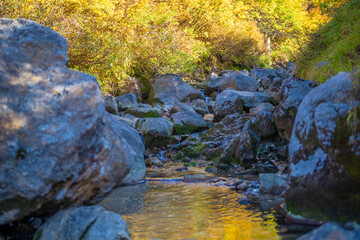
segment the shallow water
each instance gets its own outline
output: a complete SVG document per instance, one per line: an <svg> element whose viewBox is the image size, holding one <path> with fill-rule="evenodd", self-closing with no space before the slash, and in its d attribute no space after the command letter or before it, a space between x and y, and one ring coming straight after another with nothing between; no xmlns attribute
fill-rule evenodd
<svg viewBox="0 0 360 240"><path fill-rule="evenodd" d="M253 208L249 208L238 203L238 198L243 195L226 187L221 187L213 186L207 183L162 182L148 182L148 183L132 186L123 187L114 191L99 204L107 209L121 214L127 223L131 234L132 239L224 239L283 239L280 235L282 230L276 221L272 211L266 211Z"/></svg>

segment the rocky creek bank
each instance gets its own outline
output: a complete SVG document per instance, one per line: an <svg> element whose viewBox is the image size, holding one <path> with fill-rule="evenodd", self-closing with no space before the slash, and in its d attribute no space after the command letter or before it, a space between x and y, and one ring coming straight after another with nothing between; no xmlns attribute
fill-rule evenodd
<svg viewBox="0 0 360 240"><path fill-rule="evenodd" d="M139 89L133 88L135 92L119 96L102 95L98 82L94 77L67 68L67 44L65 39L52 30L27 20L0 19L0 156L0 215L1 235L8 228L32 233L36 232L35 239L51 239L56 235L58 239L98 239L106 235L106 239L130 239L126 224L119 215L94 206L83 206L96 203L118 186L140 183L145 179L146 165L150 173L162 168L169 169L182 175L179 179L185 182L207 181L212 185L225 186L249 194L239 200L239 204L251 204L253 192L259 191L284 196L286 201L279 210L289 222L308 224L334 221L342 223L360 220L360 152L359 69L349 73L340 73L319 86L310 81L293 77L293 68L277 69L256 69L240 71L229 70L211 74L207 80L187 83L179 75L165 74L154 80L148 100L140 103ZM336 229L355 240L360 229L355 223L335 226L324 225L322 229ZM192 169L200 169L201 174L190 174ZM320 228L315 234L327 236ZM309 235L308 239L318 235Z"/></svg>

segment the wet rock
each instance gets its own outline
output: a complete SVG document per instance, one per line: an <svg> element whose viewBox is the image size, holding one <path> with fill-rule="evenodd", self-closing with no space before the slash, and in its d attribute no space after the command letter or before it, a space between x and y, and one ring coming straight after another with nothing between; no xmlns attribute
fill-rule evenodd
<svg viewBox="0 0 360 240"><path fill-rule="evenodd" d="M81 72L71 70L66 67L67 57L66 40L54 31L28 20L18 20L0 19L0 97L0 153L2 160L0 164L0 225L37 213L47 213L69 205L87 202L96 197L100 197L111 191L129 172L139 157L143 160L143 145L140 138L134 129L119 121L118 117L107 113L99 86L95 78ZM132 135L133 139L128 139L128 134Z"/></svg>
<svg viewBox="0 0 360 240"><path fill-rule="evenodd" d="M271 173L263 173L259 174L260 187L260 191L266 193L279 194L283 192L286 188L286 176L278 176L277 174Z"/></svg>
<svg viewBox="0 0 360 240"><path fill-rule="evenodd" d="M360 239L360 227L358 224L352 223L342 226L341 225L337 223L333 223L329 222L314 230L299 238L297 239L300 240L311 240L326 239L331 240L329 239L353 240Z"/></svg>
<svg viewBox="0 0 360 240"><path fill-rule="evenodd" d="M118 108L119 111L124 111L128 109L137 105L137 99L136 95L132 94L124 94L126 95L119 96L115 98Z"/></svg>
<svg viewBox="0 0 360 240"><path fill-rule="evenodd" d="M281 212L281 209L280 205L283 204L284 200L284 198L278 195L268 194L261 194L259 201L261 211L268 212L274 211L275 210L278 215L280 213L276 210L280 210L283 217L283 210Z"/></svg>
<svg viewBox="0 0 360 240"><path fill-rule="evenodd" d="M240 74L224 74L224 75L218 78L211 80L205 90L205 93L208 97L211 93L216 92L221 92L228 88L231 88L236 90L254 92L258 89L260 84L254 78Z"/></svg>
<svg viewBox="0 0 360 240"><path fill-rule="evenodd" d="M204 116L205 115L209 113L208 107L205 101L206 100L200 99L196 99L191 102L191 106L193 107L196 112Z"/></svg>
<svg viewBox="0 0 360 240"><path fill-rule="evenodd" d="M243 111L241 96L240 97L239 92L231 89L227 89L221 93L216 96L216 100L215 107L214 116L217 121L220 121L228 115L235 113L242 113Z"/></svg>
<svg viewBox="0 0 360 240"><path fill-rule="evenodd" d="M155 166L156 167L162 167L165 165L156 157L152 157L145 160L145 162L146 166L149 167Z"/></svg>
<svg viewBox="0 0 360 240"><path fill-rule="evenodd" d="M209 180L213 178L212 176L200 174L188 174L190 175L185 175L184 178L184 182L204 182Z"/></svg>
<svg viewBox="0 0 360 240"><path fill-rule="evenodd" d="M294 79L289 79L283 82L276 96L277 100L280 104L276 108L274 114L274 118L276 127L282 137L289 141L291 136L293 126L297 112L297 109L303 99L310 90L315 87L315 83L311 81L301 79L293 78Z"/></svg>
<svg viewBox="0 0 360 240"><path fill-rule="evenodd" d="M360 98L358 89L359 75L359 69L351 73L341 73L329 79L324 83L310 91L303 100L298 109L293 131L289 145L290 169L289 187L286 193L287 210L295 214L305 214L311 218L344 221L345 215L347 220L360 219L360 202L358 196L360 189L360 139L359 120L348 120L350 114L358 114ZM359 119L359 115L355 118Z"/></svg>
<svg viewBox="0 0 360 240"><path fill-rule="evenodd" d="M104 98L105 106L106 111L112 114L116 115L118 114L118 110L116 102L114 97L110 95L109 96L105 96Z"/></svg>
<svg viewBox="0 0 360 240"><path fill-rule="evenodd" d="M114 190L101 201L98 205L102 207L106 210L122 215L127 215L139 212L145 205L145 201L144 197L149 190L148 187L150 186L147 184L136 184L134 185L123 186Z"/></svg>
<svg viewBox="0 0 360 240"><path fill-rule="evenodd" d="M206 129L208 125L206 121L203 119L202 115L198 114L192 107L178 102L176 102L173 107L172 111L176 111L178 112L171 114L171 118L174 124L174 129L177 134L187 134L195 132L198 132Z"/></svg>
<svg viewBox="0 0 360 240"><path fill-rule="evenodd" d="M148 104L147 104L140 103L136 105L125 111L125 113L130 114L136 117L141 118L156 118L160 117L159 109L153 108Z"/></svg>
<svg viewBox="0 0 360 240"><path fill-rule="evenodd" d="M126 223L120 215L106 210L99 206L91 206L87 207L81 207L60 211L46 221L36 233L34 239L45 240L52 239L57 240L80 239L88 240L107 239L111 240L124 239L130 240L129 232Z"/></svg>
<svg viewBox="0 0 360 240"><path fill-rule="evenodd" d="M156 79L152 87L152 92L151 96L150 101L163 103L167 106L172 106L176 100L183 102L188 100L191 101L195 99L203 99L201 92L190 85L184 82L179 76L171 74L166 74Z"/></svg>
<svg viewBox="0 0 360 240"><path fill-rule="evenodd" d="M248 188L248 184L245 182L243 182L235 187L237 188L235 189L240 190L246 190Z"/></svg>
<svg viewBox="0 0 360 240"><path fill-rule="evenodd" d="M137 129L141 132L142 132L144 136L145 144L148 147L161 147L166 146L170 144L170 140L173 132L173 123L170 121L164 118L148 118L140 120Z"/></svg>
<svg viewBox="0 0 360 240"><path fill-rule="evenodd" d="M243 205L247 205L251 204L251 201L245 196L240 196L238 200L239 204Z"/></svg>

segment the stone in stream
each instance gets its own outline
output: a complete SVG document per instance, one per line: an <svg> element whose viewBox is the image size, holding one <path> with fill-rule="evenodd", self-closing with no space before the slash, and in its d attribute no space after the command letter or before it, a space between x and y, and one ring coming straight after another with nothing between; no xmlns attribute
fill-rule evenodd
<svg viewBox="0 0 360 240"><path fill-rule="evenodd" d="M290 167L289 186L286 192L286 209L293 214L300 215L319 220L332 220L341 221L358 220L360 216L360 136L359 109L360 97L359 92L360 70L356 69L351 73L340 73L319 86L313 89L305 96L298 109L289 146Z"/></svg>
<svg viewBox="0 0 360 240"><path fill-rule="evenodd" d="M116 102L113 96L109 95L104 97L105 107L106 111L112 114L117 115L118 115L118 110Z"/></svg>
<svg viewBox="0 0 360 240"><path fill-rule="evenodd" d="M276 127L280 135L284 138L289 141L291 136L293 126L298 107L303 99L311 89L315 88L315 83L311 81L301 79L293 78L294 79L289 79L283 82L276 96L277 100L279 103L274 112L274 118Z"/></svg>
<svg viewBox="0 0 360 240"><path fill-rule="evenodd" d="M148 148L157 147L162 147L166 146L170 144L170 140L173 132L173 123L170 121L164 118L144 118L146 119L139 120L139 122L137 128L140 132L142 132L144 136L145 144Z"/></svg>
<svg viewBox="0 0 360 240"><path fill-rule="evenodd" d="M356 240L360 239L360 225L359 225L355 223L348 223L343 226L337 223L329 222L316 229L315 229L308 233L298 238L297 240L317 240L324 239L332 240L330 239L339 240Z"/></svg>
<svg viewBox="0 0 360 240"><path fill-rule="evenodd" d="M95 240L101 239L114 240L130 240L130 235L126 223L119 214L113 212L107 211L103 208L99 206L90 206L86 207L81 207L60 211L48 219L37 231L33 239L42 240L47 240L51 239L56 240L68 240L72 239Z"/></svg>
<svg viewBox="0 0 360 240"><path fill-rule="evenodd" d="M185 175L184 178L184 182L203 182L208 181L214 178L215 177L207 175L199 174L188 174L190 175Z"/></svg>
<svg viewBox="0 0 360 240"><path fill-rule="evenodd" d="M218 121L220 121L228 115L235 113L242 113L243 111L242 101L238 91L227 89L221 93L216 96L215 108L214 113L214 118Z"/></svg>
<svg viewBox="0 0 360 240"><path fill-rule="evenodd" d="M264 193L280 194L281 193L286 189L286 176L278 176L277 174L273 173L263 173L259 174L260 187L260 191Z"/></svg>
<svg viewBox="0 0 360 240"><path fill-rule="evenodd" d="M125 111L126 114L130 114L136 117L141 118L156 118L160 117L160 113L158 109L152 107L151 105L147 104L140 103L132 107Z"/></svg>
<svg viewBox="0 0 360 240"><path fill-rule="evenodd" d="M80 204L105 195L121 182L138 163L142 163L143 167L140 178L144 178L144 146L137 132L132 128L121 122L118 117L107 113L99 85L95 78L81 72L70 70L65 66L68 60L66 40L54 31L31 21L21 19L17 20L0 19L0 143L0 225L23 218L31 214L41 214L56 210L65 206ZM135 178L129 177L130 181Z"/></svg>
<svg viewBox="0 0 360 240"><path fill-rule="evenodd" d="M176 112L171 115L171 118L174 124L174 129L177 135L186 134L187 134L200 131L205 130L208 126L207 122L203 119L202 115L198 114L191 106L176 101L172 109L172 112Z"/></svg>
<svg viewBox="0 0 360 240"><path fill-rule="evenodd" d="M254 78L240 74L224 74L223 76L213 79L209 82L205 90L205 93L208 97L211 93L216 92L221 92L228 88L230 88L241 91L245 91L254 92L258 89L260 84Z"/></svg>
<svg viewBox="0 0 360 240"><path fill-rule="evenodd" d="M117 105L119 111L124 111L138 104L136 95L132 94L124 94L126 95L119 96L115 98Z"/></svg>
<svg viewBox="0 0 360 240"><path fill-rule="evenodd" d="M176 100L182 102L187 101L187 100L191 101L195 99L204 99L200 91L188 84L183 81L178 75L170 74L166 74L156 79L152 87L150 95L150 102L158 103L156 102L162 103L170 107L173 105Z"/></svg>

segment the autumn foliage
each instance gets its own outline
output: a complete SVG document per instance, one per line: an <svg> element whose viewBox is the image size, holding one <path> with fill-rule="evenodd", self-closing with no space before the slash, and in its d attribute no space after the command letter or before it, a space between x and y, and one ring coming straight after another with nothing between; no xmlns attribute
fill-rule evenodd
<svg viewBox="0 0 360 240"><path fill-rule="evenodd" d="M208 72L224 68L249 68L257 66L269 66L277 62L284 62L294 58L309 39L310 34L329 21L333 10L340 6L345 0L217 0L40 0L2 0L0 4L0 17L17 18L27 18L52 28L60 33L68 40L69 50L69 67L89 73L96 76L103 90L115 95L120 94L124 83L131 77L140 78L146 85L155 75L168 72L185 74L194 78L203 78Z"/></svg>

